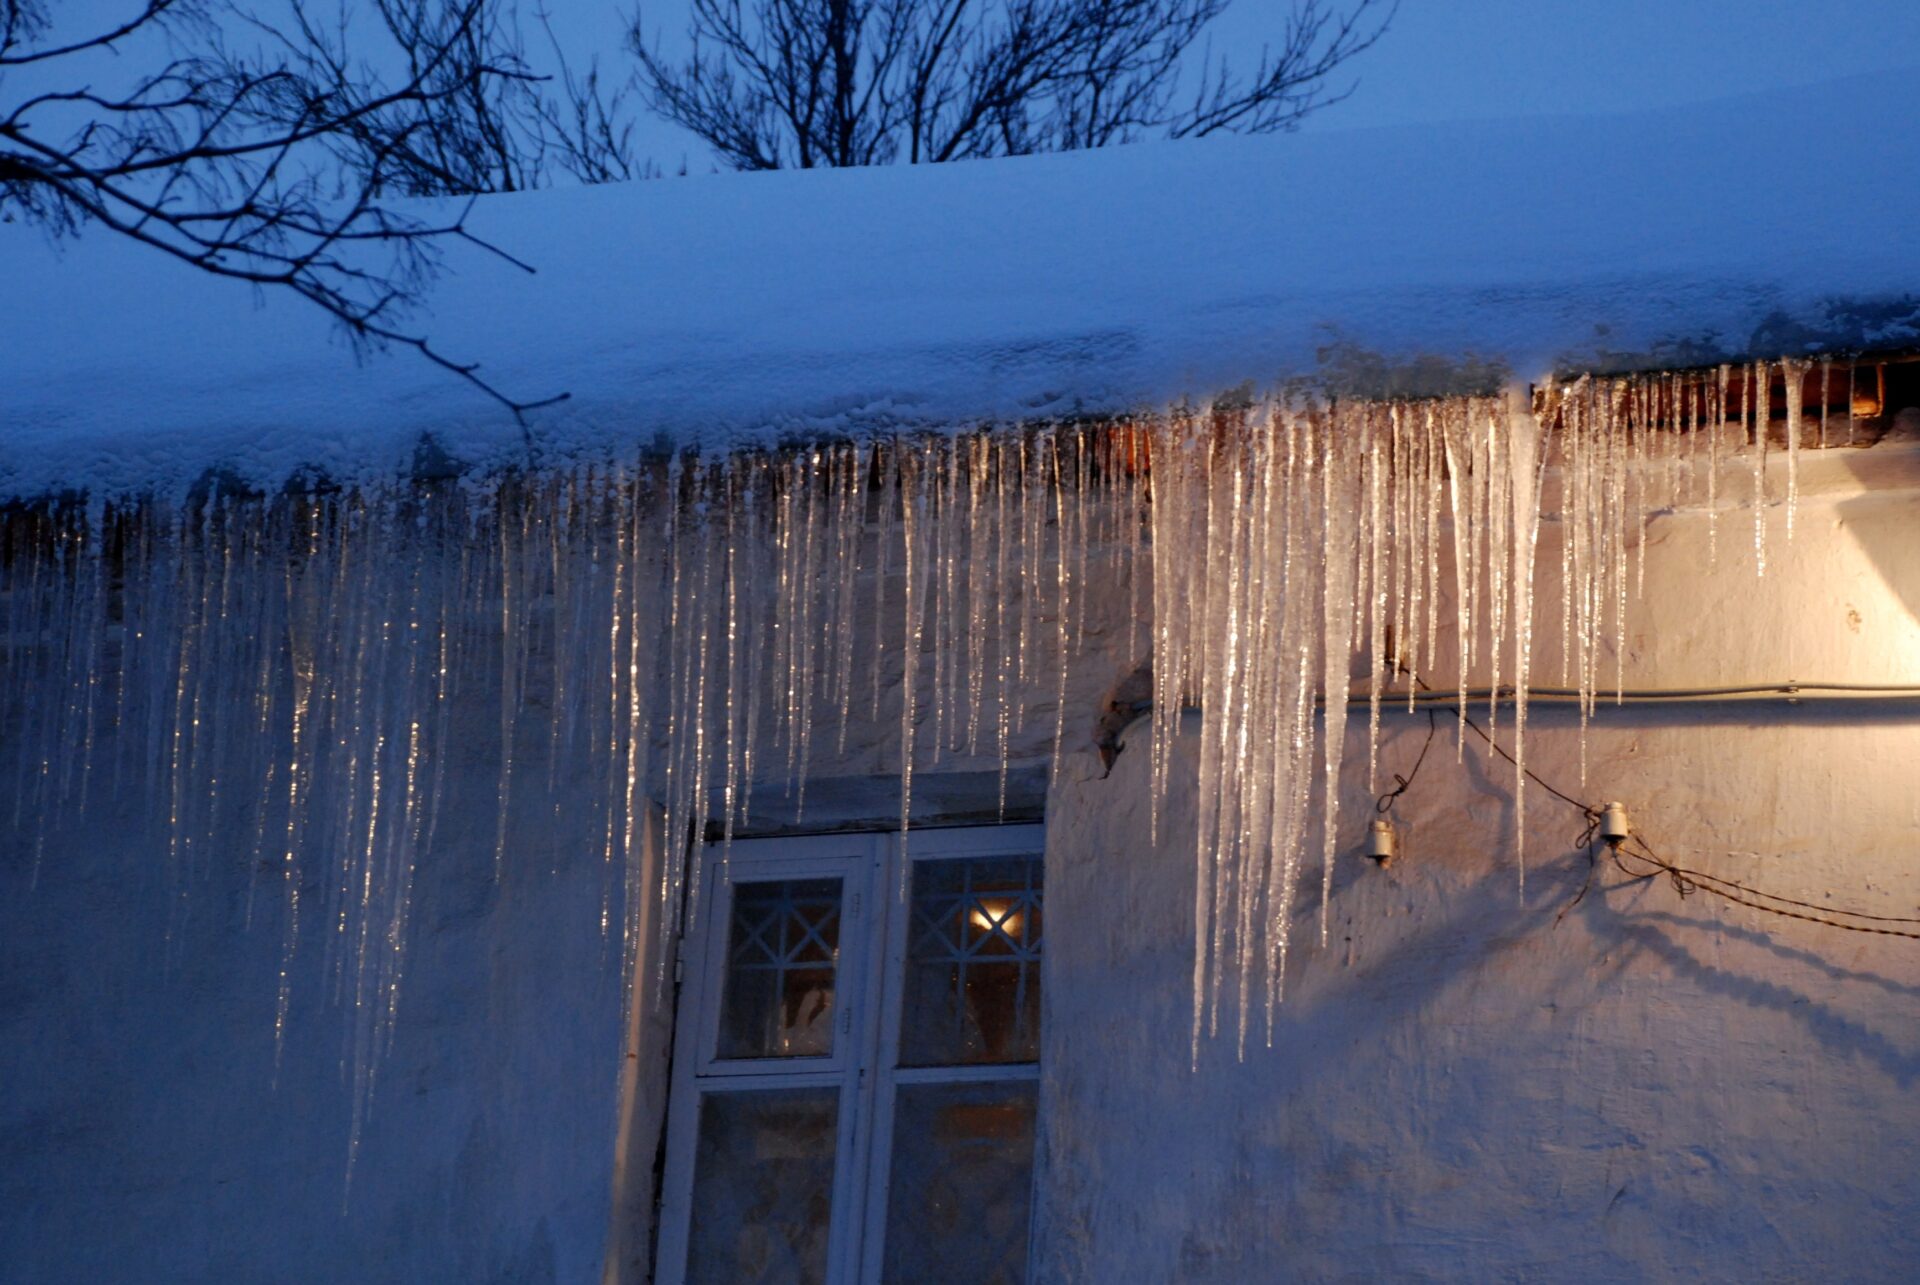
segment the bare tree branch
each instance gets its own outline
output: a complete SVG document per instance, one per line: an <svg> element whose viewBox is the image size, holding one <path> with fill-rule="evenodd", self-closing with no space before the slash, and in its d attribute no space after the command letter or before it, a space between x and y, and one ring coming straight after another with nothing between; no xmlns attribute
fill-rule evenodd
<svg viewBox="0 0 1920 1285"><path fill-rule="evenodd" d="M376 0L387 45L363 57L341 18L323 27L303 0L290 0L278 26L222 0L147 0L132 18L53 44L42 0L0 0L0 74L31 64L42 81L70 63L77 79L93 66L82 59L133 47L171 49L171 59L114 90L87 84L10 97L0 79L0 218L19 218L61 235L94 225L220 278L286 290L331 314L358 346L404 346L472 385L508 409L525 428L527 412L566 397L516 398L405 324L440 267L442 244L461 240L500 255L466 230L470 201L453 218L429 219L392 202L394 197L477 193L537 183L559 110L530 92L538 82L493 0ZM596 150L621 138L594 81L573 93L582 131L557 145L562 165L619 174L625 153Z"/></svg>
<svg viewBox="0 0 1920 1285"><path fill-rule="evenodd" d="M576 75L540 9L554 77L537 73L525 51L517 0L370 0L350 22L351 7L282 0L272 21L239 0L127 0L128 16L54 39L45 0L0 0L0 218L20 218L62 235L92 223L221 278L284 289L327 311L359 345L404 345L482 390L518 417L561 398L515 399L405 325L440 266L442 244L471 237L465 217L425 221L396 200L542 187L560 175L591 183L654 175L633 159L629 96L706 140L726 164L743 169L914 163L1102 146L1143 137L1284 130L1352 91L1333 77L1388 29L1398 0L1293 0L1277 39L1246 78L1197 45L1232 0L689 0L690 53L670 58L632 16L628 39L638 70L630 84L608 88L595 61ZM116 89L87 78L95 64L158 47L165 59ZM6 77L29 67L38 84L58 75L65 85L9 96Z"/></svg>
<svg viewBox="0 0 1920 1285"><path fill-rule="evenodd" d="M1336 71L1383 36L1395 15L1398 0L1293 0L1278 38L1246 79L1204 50L1195 68L1194 49L1230 0L689 0L689 54L671 58L635 12L628 29L640 96L650 109L701 137L730 165L743 169L914 163L1103 146L1154 135L1195 136L1223 131L1268 132L1293 129L1308 113L1343 99L1353 88L1332 86ZM1183 72L1198 71L1190 102L1179 95Z"/></svg>

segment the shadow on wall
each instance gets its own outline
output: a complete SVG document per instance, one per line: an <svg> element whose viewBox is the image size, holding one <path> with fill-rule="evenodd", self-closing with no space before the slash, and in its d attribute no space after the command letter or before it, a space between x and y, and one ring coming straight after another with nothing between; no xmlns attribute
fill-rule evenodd
<svg viewBox="0 0 1920 1285"><path fill-rule="evenodd" d="M1908 619L1899 624L1910 630L1920 629L1920 541L1914 538L1915 507L1911 491L1892 497L1874 494L1874 487L1886 485L1876 469L1878 451L1841 451L1841 460L1861 486L1863 493L1835 505L1842 526L1907 610ZM1887 444L1904 443L1910 451L1915 440L1920 438L1920 409L1901 410L1883 441ZM1920 651L1912 655L1908 681L1920 683Z"/></svg>
<svg viewBox="0 0 1920 1285"><path fill-rule="evenodd" d="M1920 984L1860 964L1912 944L1772 917L1704 894L1683 893L1663 874L1644 876L1617 867L1600 842L1579 846L1584 816L1530 784L1527 809L1533 844L1526 905L1517 905L1516 870L1503 860L1463 885L1458 880L1458 848L1469 832L1431 815L1403 826L1403 849L1393 876L1418 927L1356 967L1326 969L1343 944L1339 925L1364 927L1383 900L1368 885L1383 875L1348 846L1332 883L1333 929L1328 950L1296 952L1288 989L1305 991L1299 1003L1279 1009L1275 1045L1286 1041L1296 1057L1316 1042L1286 1040L1289 1026L1312 1028L1337 1008L1343 1037L1363 1042L1387 1038L1402 1021L1449 1020L1444 1012L1507 967L1526 969L1525 989L1537 996L1564 995L1570 1010L1603 999L1609 979L1658 976L1697 997L1775 1014L1803 1030L1830 1058L1868 1062L1903 1090L1920 1083L1920 1045L1912 1022L1873 1020L1878 1010L1897 1020L1920 995ZM1693 729L1750 729L1763 720L1831 730L1908 727L1916 721L1914 707L1817 702L1788 708L1741 703L1663 709L1629 706L1606 711L1609 731L1626 733L1673 726L1676 719ZM1512 775L1481 747L1457 764L1468 785L1429 782L1429 798L1465 795L1495 810L1473 816L1470 832L1510 833L1513 821ZM1879 544L1907 602L1920 604L1920 557L1892 542ZM1319 921L1318 879L1303 878L1304 895L1293 915L1295 942L1312 943ZM1418 741L1418 724L1381 755L1385 781ZM1833 1001L1865 998L1869 990L1891 998L1896 1007ZM1572 714L1552 708L1536 736ZM1427 917L1412 909L1422 902L1444 906L1444 913ZM1455 732L1443 714L1441 742ZM1565 947L1539 949L1557 936ZM1304 1080L1317 1074L1301 1064Z"/></svg>
<svg viewBox="0 0 1920 1285"><path fill-rule="evenodd" d="M1121 753L1109 779L1089 760L1050 799L1046 1172L1039 1237L1043 1279L1537 1278L1733 1277L1799 1275L1844 1260L1859 1278L1897 1279L1915 1244L1884 1215L1920 1204L1911 1164L1920 1029L1908 1018L1920 987L1910 943L1777 919L1702 895L1681 900L1665 879L1636 881L1576 844L1586 818L1536 785L1528 788L1529 871L1524 905L1512 856L1513 768L1472 739L1458 762L1445 715L1414 786L1397 804L1402 856L1382 870L1353 851L1373 808L1362 788L1365 735L1352 728L1327 947L1320 947L1317 832L1306 859L1271 1048L1257 1001L1242 1061L1229 980L1216 1035L1189 1051L1193 795L1180 772L1150 855L1143 847L1147 754ZM1887 847L1909 822L1904 806L1832 809L1842 793L1895 781L1920 715L1914 705L1812 703L1606 708L1594 725L1589 786L1578 787L1577 710L1540 705L1530 720L1528 763L1576 798L1629 797L1662 856L1818 903L1821 891L1897 916L1908 870ZM1426 718L1395 713L1382 730L1381 782L1410 771L1428 731ZM1764 863L1738 850L1758 825L1770 846ZM1183 733L1178 753L1188 767L1198 738ZM1862 1239L1861 1218L1884 1226Z"/></svg>
<svg viewBox="0 0 1920 1285"><path fill-rule="evenodd" d="M1618 942L1628 949L1611 968L1619 972L1635 965L1644 953L1703 993L1783 1014L1802 1027L1831 1053L1861 1056L1875 1064L1904 1090L1920 1080L1920 1047L1905 1048L1887 1034L1792 986L1743 973L1714 962L1688 944L1710 935L1745 943L1790 964L1844 984L1866 984L1907 999L1920 998L1920 987L1870 971L1843 967L1815 952L1782 943L1764 932L1721 921L1690 917L1641 906L1665 877L1625 878L1616 875L1608 887L1595 888L1579 912L1596 939Z"/></svg>

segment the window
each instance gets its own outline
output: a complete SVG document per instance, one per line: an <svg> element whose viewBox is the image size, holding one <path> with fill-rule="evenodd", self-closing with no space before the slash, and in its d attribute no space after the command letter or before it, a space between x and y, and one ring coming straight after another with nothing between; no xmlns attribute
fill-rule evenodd
<svg viewBox="0 0 1920 1285"><path fill-rule="evenodd" d="M658 1279L664 1282L1018 1282L1026 1280L1039 1054L1043 887L1039 826L915 831L903 846L897 835L851 835L736 841L724 862L716 845L706 849L687 934L663 1196Z"/></svg>

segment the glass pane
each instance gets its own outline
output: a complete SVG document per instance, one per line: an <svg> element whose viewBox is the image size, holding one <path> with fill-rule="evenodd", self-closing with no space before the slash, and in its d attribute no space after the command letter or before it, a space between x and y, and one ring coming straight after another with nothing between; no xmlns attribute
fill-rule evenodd
<svg viewBox="0 0 1920 1285"><path fill-rule="evenodd" d="M907 1066L1021 1062L1037 1060L1038 1052L1043 907L1041 858L1029 857L921 861L914 866L913 905L901 1030L900 1065Z"/></svg>
<svg viewBox="0 0 1920 1285"><path fill-rule="evenodd" d="M726 1058L764 1058L824 1056L833 1052L836 966L843 886L838 877L735 884L726 977L717 1057Z"/></svg>
<svg viewBox="0 0 1920 1285"><path fill-rule="evenodd" d="M687 1281L735 1284L753 1282L782 1285L825 1281L836 1141L838 1092L837 1088L711 1093L702 1099L693 1191Z"/></svg>
<svg viewBox="0 0 1920 1285"><path fill-rule="evenodd" d="M888 1282L1012 1284L1026 1280L1036 1084L1025 1082L901 1086L896 1097L892 1159L887 1211L885 1278Z"/></svg>

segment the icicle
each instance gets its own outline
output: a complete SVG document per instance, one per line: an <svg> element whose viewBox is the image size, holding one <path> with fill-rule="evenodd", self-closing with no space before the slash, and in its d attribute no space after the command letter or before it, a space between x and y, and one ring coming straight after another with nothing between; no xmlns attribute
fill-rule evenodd
<svg viewBox="0 0 1920 1285"><path fill-rule="evenodd" d="M1207 720L1207 734L1218 743L1221 769L1215 823L1215 956L1220 962L1214 982L1215 1004L1228 965L1238 977L1245 977L1246 940L1251 918L1242 880L1242 846L1245 792L1236 785L1234 772L1247 761L1247 697L1249 630L1248 566L1255 505L1248 488L1258 485L1258 430L1244 411L1227 419L1230 501L1223 510L1220 534L1226 545L1224 579L1216 583L1221 610L1218 659L1224 671L1220 696ZM1246 1010L1244 994L1236 995L1238 1051L1244 1057Z"/></svg>
<svg viewBox="0 0 1920 1285"><path fill-rule="evenodd" d="M1280 722L1279 685L1274 667L1260 662L1273 654L1286 609L1284 574L1293 552L1287 545L1286 498L1281 491L1282 459L1270 408L1251 443L1253 454L1248 466L1256 491L1248 508L1249 528L1247 595L1253 618L1252 655L1239 724L1240 768L1249 779L1237 842L1240 854L1237 882L1241 891L1236 939L1238 944L1238 1053L1244 1058L1261 936L1259 892L1267 883L1274 804L1274 758Z"/></svg>
<svg viewBox="0 0 1920 1285"><path fill-rule="evenodd" d="M852 705L853 667L858 635L855 600L866 521L866 493L871 460L866 443L855 443L844 452L847 464L842 493L841 524L844 542L838 568L839 574L835 633L839 648L836 687L839 711L836 753L844 755ZM878 630L873 643L878 646Z"/></svg>
<svg viewBox="0 0 1920 1285"><path fill-rule="evenodd" d="M1067 486L1063 477L1058 438L1050 433L1046 439L1046 450L1051 474L1055 513L1055 594L1054 611L1056 623L1055 722L1049 778L1049 791L1057 787L1065 744L1067 687L1072 637L1072 603L1080 589L1073 576L1075 539L1067 501Z"/></svg>
<svg viewBox="0 0 1920 1285"><path fill-rule="evenodd" d="M1425 449L1428 444L1426 408L1420 407L1418 413L1411 407L1402 419L1407 441L1406 509L1407 541L1405 608L1407 614L1401 643L1407 671L1408 712L1412 711L1425 668L1421 645L1424 610L1431 566L1431 546L1428 540L1429 463Z"/></svg>
<svg viewBox="0 0 1920 1285"><path fill-rule="evenodd" d="M1534 600L1533 571L1540 521L1540 482L1547 458L1552 425L1539 425L1530 414L1517 410L1509 419L1514 428L1512 462L1515 540L1513 582L1517 596L1514 614L1515 717L1514 728L1516 861L1518 868L1520 901L1525 904L1525 731L1531 655Z"/></svg>
<svg viewBox="0 0 1920 1285"><path fill-rule="evenodd" d="M1830 399L1831 355L1823 354L1820 359L1821 380L1820 411L1820 449L1825 450L1828 445L1828 424Z"/></svg>
<svg viewBox="0 0 1920 1285"><path fill-rule="evenodd" d="M1799 491L1798 482L1798 464L1803 413L1803 381L1811 363L1804 360L1782 359L1781 366L1785 387L1787 467L1786 532L1789 543L1793 540Z"/></svg>
<svg viewBox="0 0 1920 1285"><path fill-rule="evenodd" d="M950 443L931 442L933 483L930 489L931 509L928 526L928 562L930 573L927 616L929 620L932 646L931 704L931 745L936 755L944 749L948 700L947 684L950 675L948 631L953 617L950 608L953 547Z"/></svg>
<svg viewBox="0 0 1920 1285"><path fill-rule="evenodd" d="M1019 578L1022 591L1018 649L1015 674L1017 685L1025 689L1035 671L1033 657L1038 629L1038 587L1041 581L1046 507L1041 456L1038 444L1023 437L1020 442L1021 458L1022 530ZM1016 703L1013 710L1015 730L1020 730L1024 724L1025 703Z"/></svg>
<svg viewBox="0 0 1920 1285"><path fill-rule="evenodd" d="M1590 440L1588 421L1591 408L1591 380L1582 379L1563 398L1562 415L1566 428L1563 439L1562 500L1562 612L1562 684L1576 687L1581 708L1586 708L1585 657L1583 647L1588 634L1582 613L1588 600L1586 554L1591 532L1590 471L1587 457ZM1523 529L1515 527L1516 539Z"/></svg>
<svg viewBox="0 0 1920 1285"><path fill-rule="evenodd" d="M1480 664L1515 693L1514 757L1522 763L1537 611L1534 575L1551 456L1563 572L1564 666L1588 717L1611 637L1616 700L1623 689L1630 589L1644 586L1647 515L1693 484L1705 420L1710 548L1731 368L1704 376L1587 380L1541 393L1538 411L1471 400L1320 405L1306 398L1164 416L1136 429L1027 429L589 467L429 493L407 486L0 518L0 663L13 833L36 855L64 833L61 813L108 794L150 792L176 944L206 916L184 894L226 845L269 868L259 907L280 932L273 1024L278 1058L307 991L340 1003L352 1161L374 1120L382 1051L394 1041L416 857L431 849L459 709L498 729L495 873L512 875L517 834L562 804L559 783L592 781L587 842L607 868L595 909L603 936L620 913L624 953L671 927L696 895L682 854L712 833L725 846L749 818L755 784L788 778L796 814L806 807L826 718L844 748L860 684L869 681L876 724L897 672L901 826L912 820L914 779L955 752L998 754L1002 810L1011 755L1048 754L1060 785L1081 655L1103 605L1152 598L1113 645L1147 627L1156 691L1148 736L1155 837L1180 752L1181 706L1199 700L1193 1054L1226 1005L1241 1048L1263 997L1272 1041L1308 834L1321 827L1321 940L1328 934L1352 653L1366 647L1369 786L1376 780L1383 697L1404 668L1411 702L1441 663L1441 556L1452 557L1457 701ZM1787 530L1795 530L1806 362L1787 361ZM1743 367L1742 418L1754 434L1756 504L1764 503L1767 367ZM640 863L652 795L668 827L660 866ZM1525 769L1516 766L1516 848L1524 873ZM1821 360L1823 444L1832 364ZM667 962L630 955L629 979ZM1764 567L1764 515L1756 513L1756 564Z"/></svg>
<svg viewBox="0 0 1920 1285"><path fill-rule="evenodd" d="M1437 644L1440 571L1439 562L1439 518L1443 492L1441 478L1444 462L1444 449L1441 439L1441 417L1434 403L1430 402L1425 407L1422 453L1423 463L1422 493L1424 500L1422 546L1426 608L1422 654L1425 668L1430 672L1437 667Z"/></svg>
<svg viewBox="0 0 1920 1285"><path fill-rule="evenodd" d="M1697 475L1699 457L1698 442L1701 415L1700 406L1705 394L1704 376L1685 379L1682 385L1687 417L1687 457L1685 473L1686 483L1686 499L1691 503L1698 481Z"/></svg>
<svg viewBox="0 0 1920 1285"><path fill-rule="evenodd" d="M1392 484L1392 520L1393 542L1391 562L1394 600L1393 606L1391 674L1395 677L1409 668L1408 647L1409 578L1413 575L1412 515L1412 462L1408 449L1403 407L1395 403L1390 409L1391 456L1388 473ZM1414 689L1413 675L1408 673L1409 710Z"/></svg>
<svg viewBox="0 0 1920 1285"><path fill-rule="evenodd" d="M1318 579L1325 569L1311 551L1320 520L1314 504L1319 494L1312 466L1318 460L1302 447L1300 468L1292 473L1290 509L1296 519L1289 545L1300 549L1287 590L1289 601L1299 606L1291 612L1282 648L1273 659L1280 668L1289 710L1290 739L1274 786L1285 802L1269 880L1269 917L1278 934L1269 944L1268 987L1268 1037L1271 1044L1273 1006L1283 997L1285 974L1312 781L1314 677L1311 663L1318 633L1313 606L1319 599Z"/></svg>
<svg viewBox="0 0 1920 1285"><path fill-rule="evenodd" d="M1228 891L1223 882L1219 835L1219 805L1222 775L1232 769L1224 760L1225 752L1229 641L1225 636L1227 614L1220 608L1229 596L1227 580L1232 504L1219 477L1208 478L1204 540L1206 598L1196 616L1200 628L1201 706L1205 713L1199 769L1198 838L1201 865L1199 890L1196 896L1196 942L1206 964L1202 978L1205 994L1206 1033L1217 1034L1219 976L1225 965L1222 957L1224 926L1222 907ZM1231 455L1225 448L1215 467L1225 474L1227 486L1238 476Z"/></svg>
<svg viewBox="0 0 1920 1285"><path fill-rule="evenodd" d="M1488 652L1490 676L1489 735L1497 728L1503 641L1510 594L1510 573L1513 560L1511 546L1511 411L1490 415L1488 445L1488 570L1491 592L1488 614ZM1547 397L1554 395L1549 387Z"/></svg>
<svg viewBox="0 0 1920 1285"><path fill-rule="evenodd" d="M1010 469L1007 460L1013 445L1004 436L995 445L995 582L996 586L994 635L996 646L996 724L998 759L998 816L1005 818L1013 700L1014 662L1008 618L1010 526L1008 503ZM1153 817L1156 824L1158 802L1162 796L1156 787Z"/></svg>
<svg viewBox="0 0 1920 1285"><path fill-rule="evenodd" d="M1143 509L1149 498L1148 462L1151 448L1149 435L1130 426L1125 432L1118 467L1123 476L1123 491L1116 507L1118 519L1125 523L1125 565L1127 570L1129 606L1128 627L1128 656L1130 661L1142 657L1142 634L1151 643L1151 626L1145 624L1141 606L1142 575L1141 570L1142 535L1145 525Z"/></svg>
<svg viewBox="0 0 1920 1285"><path fill-rule="evenodd" d="M798 607L798 689L796 701L797 725L795 732L795 815L797 820L805 817L806 784L811 772L812 732L817 685L820 615L816 608L820 598L820 557L825 538L820 517L825 499L820 469L822 456L817 448L801 451L800 485L802 489L800 550L800 575L796 590L800 600Z"/></svg>
<svg viewBox="0 0 1920 1285"><path fill-rule="evenodd" d="M1322 639L1323 678L1322 699L1324 767L1322 881L1320 912L1320 944L1324 947L1328 939L1334 858L1338 847L1339 781L1347 719L1347 698L1354 623L1353 579L1357 529L1354 444L1350 435L1328 427L1322 475L1323 584ZM1437 503L1438 485L1428 511Z"/></svg>
<svg viewBox="0 0 1920 1285"><path fill-rule="evenodd" d="M1389 539L1382 499L1386 458L1381 443L1381 424L1377 413L1368 413L1363 421L1366 438L1366 469L1368 500L1367 551L1369 715L1368 736L1368 793L1377 791L1378 751L1382 687L1387 674L1389 645L1383 629L1389 588L1383 578L1385 565L1383 557Z"/></svg>
<svg viewBox="0 0 1920 1285"><path fill-rule="evenodd" d="M1768 432L1768 392L1769 378L1766 363L1756 362L1747 368L1746 396L1743 400L1743 426L1750 424L1749 435L1752 462L1754 529L1754 547L1756 575L1764 576L1766 568L1766 452Z"/></svg>
<svg viewBox="0 0 1920 1285"><path fill-rule="evenodd" d="M874 643L877 651L884 646L883 623L886 619L886 583L889 577L894 535L895 516L901 503L899 484L904 448L900 440L896 438L884 448L876 447L875 454L881 482L879 501L879 528L876 541L876 568L874 576L873 606L870 618L875 622ZM871 673L871 716L877 722L882 715L882 672L885 666L875 663ZM1003 567L1002 586L1006 584Z"/></svg>
<svg viewBox="0 0 1920 1285"><path fill-rule="evenodd" d="M1647 542L1646 538L1650 508L1649 491L1656 449L1658 408L1651 403L1657 383L1643 380L1639 414L1636 420L1627 477L1633 486L1635 498L1631 521L1635 554L1635 598L1644 597ZM1623 645L1616 650L1616 665L1624 664L1625 649ZM1677 490L1668 472L1666 493L1669 497ZM1616 704L1620 698L1620 675L1616 673ZM1622 589L1622 632L1625 618L1623 582Z"/></svg>
<svg viewBox="0 0 1920 1285"><path fill-rule="evenodd" d="M514 744L520 701L519 681L521 665L520 644L524 638L516 612L519 587L516 579L517 561L509 515L503 509L495 514L499 541L500 567L500 740L499 796L496 814L495 875L497 881L504 867L513 776Z"/></svg>
<svg viewBox="0 0 1920 1285"><path fill-rule="evenodd" d="M1088 562L1093 539L1090 526L1089 504L1094 502L1093 464L1086 431L1072 432L1074 473L1073 538L1071 557L1071 582L1075 589L1070 601L1071 622L1068 631L1069 656L1066 663L1079 656L1084 644L1089 597ZM1063 680L1061 689L1063 705L1065 688Z"/></svg>
<svg viewBox="0 0 1920 1285"><path fill-rule="evenodd" d="M1635 541L1645 547L1638 534L1644 530L1644 497L1638 484L1639 463L1635 441L1637 414L1631 409L1628 415L1617 418L1611 434L1610 492L1612 524L1608 539L1612 555L1611 576L1611 608L1614 626L1613 639L1616 703L1620 700L1624 685L1628 600L1629 532L1633 531ZM1629 494L1636 496L1636 504L1629 505Z"/></svg>
<svg viewBox="0 0 1920 1285"><path fill-rule="evenodd" d="M926 534L933 471L929 466L928 451L905 449L900 454L902 496L901 523L904 579L902 589L902 670L899 742L900 780L900 824L903 841L910 825L920 660L923 636L924 586L927 559Z"/></svg>
<svg viewBox="0 0 1920 1285"><path fill-rule="evenodd" d="M987 490L992 441L984 432L967 440L968 546L966 579L968 628L966 652L966 721L965 748L969 755L978 753L980 718L986 695L988 634L987 600L996 587L988 579L990 563L986 553L989 535L983 502Z"/></svg>
<svg viewBox="0 0 1920 1285"><path fill-rule="evenodd" d="M1720 468L1720 443L1726 429L1730 367L1723 363L1717 369L1717 386L1708 417L1710 428L1707 485L1708 529L1708 564L1711 571L1717 564L1717 491Z"/></svg>
<svg viewBox="0 0 1920 1285"><path fill-rule="evenodd" d="M1473 542L1477 528L1474 509L1474 479L1468 470L1468 461L1473 457L1472 418L1458 424L1450 415L1443 419L1442 426L1451 514L1456 606L1457 761L1464 753L1471 643L1474 622L1473 581L1474 571Z"/></svg>
<svg viewBox="0 0 1920 1285"><path fill-rule="evenodd" d="M1482 562L1485 552L1488 469L1486 464L1491 418L1482 402L1472 401L1462 408L1461 417L1466 426L1466 465L1468 476L1467 584L1465 594L1467 602L1465 637L1461 642L1460 666L1463 677L1471 672L1479 659L1478 635L1483 578Z"/></svg>
<svg viewBox="0 0 1920 1285"><path fill-rule="evenodd" d="M802 613L806 596L802 582L801 559L802 520L800 510L805 501L802 458L791 454L780 460L774 474L779 498L773 513L776 578L773 588L774 613L772 626L774 731L783 740L785 751L784 798L793 799L797 787L801 682Z"/></svg>
<svg viewBox="0 0 1920 1285"><path fill-rule="evenodd" d="M742 632L742 555L753 506L751 474L742 482L737 467L726 470L726 545L724 553L726 567L725 678L724 717L725 739L725 762L722 785L723 853L730 853L742 798L741 788L745 739L742 725L747 704L752 697L745 687L741 652Z"/></svg>
<svg viewBox="0 0 1920 1285"><path fill-rule="evenodd" d="M1855 443L1855 422L1857 387L1856 388L1857 361L1848 361L1848 403L1847 436L1846 444L1851 448Z"/></svg>

